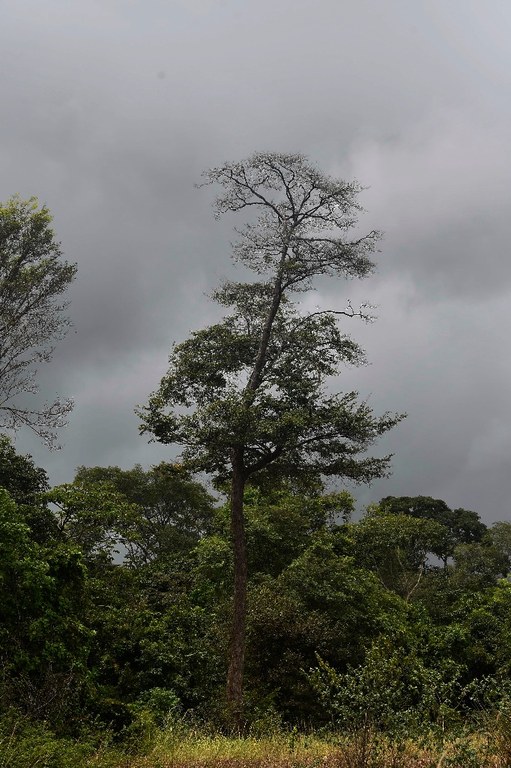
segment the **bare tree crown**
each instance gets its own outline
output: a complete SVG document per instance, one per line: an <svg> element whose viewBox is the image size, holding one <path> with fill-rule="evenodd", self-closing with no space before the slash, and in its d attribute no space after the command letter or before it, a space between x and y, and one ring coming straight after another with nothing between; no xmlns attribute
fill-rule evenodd
<svg viewBox="0 0 511 768"><path fill-rule="evenodd" d="M362 188L358 183L334 180L311 165L305 156L298 154L256 153L244 161L210 169L203 174L206 184L219 184L226 190L217 199L215 205L216 216L252 207L256 213L256 220L237 231L240 239L234 246L234 258L239 260L259 274L281 272L282 288L296 290L307 289L313 276L364 277L375 267L370 257L382 233L374 230L358 239L350 240L347 235L356 226L358 214L363 210L356 199Z"/></svg>

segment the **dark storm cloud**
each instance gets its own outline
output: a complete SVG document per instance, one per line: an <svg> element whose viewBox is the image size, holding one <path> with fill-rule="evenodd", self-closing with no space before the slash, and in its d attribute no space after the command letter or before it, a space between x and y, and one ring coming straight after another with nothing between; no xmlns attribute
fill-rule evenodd
<svg viewBox="0 0 511 768"><path fill-rule="evenodd" d="M138 437L133 405L144 401L165 370L170 344L214 319L218 311L203 295L233 270L228 257L233 221L213 222L210 189L194 190L202 169L258 150L303 151L327 172L357 179L364 185L362 229L380 228L386 231L375 277L360 284L322 286L314 301L328 305L367 298L379 305L379 321L371 326L350 325L350 332L366 346L371 366L343 373L338 386L357 389L378 409L408 410L410 416L380 447L395 452L394 477L358 494L361 503L388 493L437 495L455 506L475 507L490 519L506 516L511 425L507 402L511 379L506 331L510 323L511 261L507 256L510 164L507 147L511 120L509 35L511 10L496 0L481 4L475 0L387 0L309 1L161 0L50 0L43 4L30 0L3 9L1 50L0 196L36 194L50 206L68 259L79 262L79 276L69 295L76 332L68 337L41 378L43 392L75 395L76 407L60 453L50 456L25 434L19 437L20 448L31 451L57 482L70 479L76 464L152 462L172 452Z"/></svg>

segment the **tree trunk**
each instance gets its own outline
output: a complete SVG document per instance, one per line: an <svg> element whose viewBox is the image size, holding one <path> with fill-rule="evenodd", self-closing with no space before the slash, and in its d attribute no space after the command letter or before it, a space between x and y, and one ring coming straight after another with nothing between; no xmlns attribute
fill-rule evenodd
<svg viewBox="0 0 511 768"><path fill-rule="evenodd" d="M234 558L234 596L229 655L229 664L227 680L227 701L228 715L232 725L237 729L241 729L243 716L243 678L245 654L246 615L247 593L247 557L243 500L245 481L243 462L243 449L235 449L233 456L233 467L231 491L231 530Z"/></svg>
<svg viewBox="0 0 511 768"><path fill-rule="evenodd" d="M253 393L257 390L261 382L262 373L266 362L268 346L274 321L282 301L282 278L283 268L287 257L288 247L287 243L282 247L281 259L278 273L274 283L272 295L272 301L263 327L258 350L252 371L244 391Z"/></svg>

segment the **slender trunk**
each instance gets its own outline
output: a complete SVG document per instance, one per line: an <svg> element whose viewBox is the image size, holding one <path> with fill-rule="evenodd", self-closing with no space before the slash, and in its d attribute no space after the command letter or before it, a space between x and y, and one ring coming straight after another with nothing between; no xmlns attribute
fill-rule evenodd
<svg viewBox="0 0 511 768"><path fill-rule="evenodd" d="M261 382L262 373L266 362L267 352L272 330L273 324L281 303L283 290L282 288L283 270L288 251L288 244L286 243L282 250L281 259L278 272L273 286L272 301L263 327L258 350L250 378L246 387L246 392L255 392L258 388Z"/></svg>
<svg viewBox="0 0 511 768"><path fill-rule="evenodd" d="M247 558L243 501L243 496L245 484L242 449L236 449L233 453L233 465L231 492L231 530L234 558L234 595L227 682L227 703L228 715L232 725L239 730L242 724L243 712L243 679L245 650L247 591Z"/></svg>
<svg viewBox="0 0 511 768"><path fill-rule="evenodd" d="M244 463L243 446L233 448L232 459L231 509L231 532L234 556L234 591L233 616L231 630L226 694L228 715L232 725L239 730L243 721L243 680L246 636L247 588L247 576L248 572L243 497L246 480ZM288 250L288 241L282 248L280 265L273 287L272 300L262 331L259 345L253 368L245 389L246 405L250 403L261 382L273 325L282 300L282 276Z"/></svg>

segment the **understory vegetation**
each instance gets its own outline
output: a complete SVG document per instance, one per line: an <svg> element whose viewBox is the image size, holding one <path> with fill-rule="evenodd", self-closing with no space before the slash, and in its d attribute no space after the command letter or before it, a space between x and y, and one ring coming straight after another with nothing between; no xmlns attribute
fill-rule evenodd
<svg viewBox="0 0 511 768"><path fill-rule="evenodd" d="M245 490L249 568L247 648L243 727L233 736L225 717L225 681L232 596L232 553L228 508L180 465L163 463L150 469L80 468L72 483L49 489L46 474L2 436L0 440L0 585L1 597L0 764L7 766L165 766L169 765L506 766L511 758L511 584L508 579L511 551L511 523L501 522L487 528L475 511L449 508L443 501L424 497L389 497L368 508L360 521L352 521L353 499L347 492L327 493L319 487L298 490L287 484Z"/></svg>

